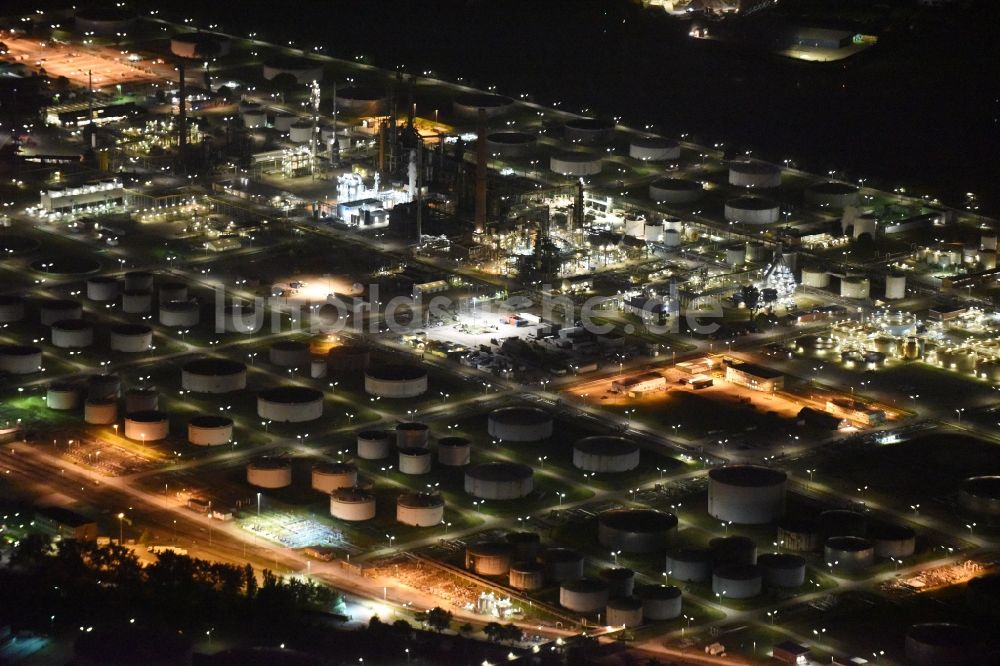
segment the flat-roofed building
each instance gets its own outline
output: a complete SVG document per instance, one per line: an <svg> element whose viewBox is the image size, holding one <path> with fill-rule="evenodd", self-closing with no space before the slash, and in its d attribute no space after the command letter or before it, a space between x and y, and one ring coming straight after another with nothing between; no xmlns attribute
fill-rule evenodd
<svg viewBox="0 0 1000 666"><path fill-rule="evenodd" d="M726 368L725 379L730 382L753 390L765 392L773 392L784 387L784 376L781 372L759 365L747 363L733 363Z"/></svg>
<svg viewBox="0 0 1000 666"><path fill-rule="evenodd" d="M46 532L64 539L91 540L97 540L97 526L95 521L68 509L53 506L36 509L34 520L37 526Z"/></svg>
<svg viewBox="0 0 1000 666"><path fill-rule="evenodd" d="M654 372L649 372L638 375L617 379L612 382L612 388L617 391L625 393L640 394L666 389L666 380L664 376Z"/></svg>
<svg viewBox="0 0 1000 666"><path fill-rule="evenodd" d="M120 180L115 179L109 179L98 182L72 187L51 188L40 192L40 206L49 212L63 212L109 205L121 205L125 203L125 191Z"/></svg>

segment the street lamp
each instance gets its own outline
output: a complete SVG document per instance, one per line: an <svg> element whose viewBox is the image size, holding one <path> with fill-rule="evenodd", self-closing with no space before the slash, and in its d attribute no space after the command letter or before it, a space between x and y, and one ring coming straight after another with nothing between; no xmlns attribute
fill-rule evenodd
<svg viewBox="0 0 1000 666"><path fill-rule="evenodd" d="M566 496L566 494L558 491L557 495L559 499L558 503L561 507L563 500Z"/></svg>
<svg viewBox="0 0 1000 666"><path fill-rule="evenodd" d="M778 610L773 610L775 611L769 611L766 613L770 620L771 625L774 625L775 618L778 614Z"/></svg>
<svg viewBox="0 0 1000 666"><path fill-rule="evenodd" d="M125 514L122 512L118 512L117 516L119 520L120 528L119 545L122 546L123 544L123 522Z"/></svg>
<svg viewBox="0 0 1000 666"><path fill-rule="evenodd" d="M973 531L974 527L976 527L977 523L973 522L972 523L966 524L966 526L969 530L971 536L973 535Z"/></svg>

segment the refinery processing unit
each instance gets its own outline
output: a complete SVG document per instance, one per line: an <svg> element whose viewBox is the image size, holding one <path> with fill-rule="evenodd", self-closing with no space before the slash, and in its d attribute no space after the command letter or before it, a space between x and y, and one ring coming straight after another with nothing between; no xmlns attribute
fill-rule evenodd
<svg viewBox="0 0 1000 666"><path fill-rule="evenodd" d="M0 167L0 570L7 584L78 542L110 550L99 572L126 586L114 571L135 559L131 580L167 586L158 576L207 569L184 558L247 569L233 586L249 599L274 585L305 586L283 621L331 628L345 643L321 658L309 641L217 621L152 627L146 610L82 613L75 605L0 612L0 663L180 663L217 658L226 663L439 664L996 664L1000 565L1000 315L999 224L968 203L951 205L831 171L817 174L683 134L535 101L529 94L329 54L118 5L10 16L0 22L0 75L39 82L43 100L29 115L0 103L0 145L17 149ZM771 3L646 2L679 17L696 10L721 22ZM403 625L390 656L371 647ZM441 647L431 630L480 647ZM40 534L55 544L25 555ZM132 659L101 654L105 641Z"/></svg>

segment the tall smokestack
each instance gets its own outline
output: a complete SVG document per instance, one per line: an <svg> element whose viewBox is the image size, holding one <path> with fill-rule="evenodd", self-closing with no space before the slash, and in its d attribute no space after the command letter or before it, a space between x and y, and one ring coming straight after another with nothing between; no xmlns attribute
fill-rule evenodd
<svg viewBox="0 0 1000 666"><path fill-rule="evenodd" d="M89 128L91 135L91 148L96 149L96 129L94 121L93 94L92 75L92 71L88 69L88 110Z"/></svg>
<svg viewBox="0 0 1000 666"><path fill-rule="evenodd" d="M481 107L478 111L477 142L477 152L475 186L475 214L474 219L476 232L482 232L485 228L487 213L487 160L488 156L486 142L486 110Z"/></svg>
<svg viewBox="0 0 1000 666"><path fill-rule="evenodd" d="M571 230L583 228L584 194L584 185L582 177L577 184L577 191L574 202L572 219L571 222Z"/></svg>
<svg viewBox="0 0 1000 666"><path fill-rule="evenodd" d="M418 137L416 152L416 232L418 247L422 239L422 210L423 164L423 142Z"/></svg>
<svg viewBox="0 0 1000 666"><path fill-rule="evenodd" d="M184 153L188 142L186 116L186 91L185 68L183 61L178 61L179 85L179 149L182 155Z"/></svg>

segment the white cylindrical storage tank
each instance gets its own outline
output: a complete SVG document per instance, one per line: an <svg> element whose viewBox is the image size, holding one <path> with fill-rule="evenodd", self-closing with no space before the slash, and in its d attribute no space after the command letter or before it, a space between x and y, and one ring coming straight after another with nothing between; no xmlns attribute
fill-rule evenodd
<svg viewBox="0 0 1000 666"><path fill-rule="evenodd" d="M370 460L384 459L390 455L391 445L395 435L383 430L364 430L357 433L357 454L359 458Z"/></svg>
<svg viewBox="0 0 1000 666"><path fill-rule="evenodd" d="M550 170L560 175L580 177L599 174L601 170L602 164L600 155L578 152L567 152L550 155Z"/></svg>
<svg viewBox="0 0 1000 666"><path fill-rule="evenodd" d="M958 348L946 348L937 350L937 358L942 367L962 373L970 373L974 371L975 367L976 356L974 351L970 349L960 347Z"/></svg>
<svg viewBox="0 0 1000 666"><path fill-rule="evenodd" d="M733 186L760 189L780 187L781 181L781 168L775 165L755 160L732 162L729 167L729 184Z"/></svg>
<svg viewBox="0 0 1000 666"><path fill-rule="evenodd" d="M468 545L465 554L465 568L481 575L498 576L506 574L509 570L511 562L511 549L506 543L492 541L488 541Z"/></svg>
<svg viewBox="0 0 1000 666"><path fill-rule="evenodd" d="M559 605L566 609L581 613L592 613L604 609L607 605L609 598L607 586L602 581L586 578L581 578L576 580L564 581L560 586Z"/></svg>
<svg viewBox="0 0 1000 666"><path fill-rule="evenodd" d="M906 294L906 276L902 274L890 274L886 276L885 297L888 300L894 300L904 298Z"/></svg>
<svg viewBox="0 0 1000 666"><path fill-rule="evenodd" d="M323 81L323 67L317 61L303 58L289 58L277 57L268 62L264 63L262 70L263 77L269 81L282 74L288 74L294 77L299 84L308 84L313 81Z"/></svg>
<svg viewBox="0 0 1000 666"><path fill-rule="evenodd" d="M423 447L407 447L398 449L398 468L401 473L409 475L418 475L430 473L432 465L432 455L430 449Z"/></svg>
<svg viewBox="0 0 1000 666"><path fill-rule="evenodd" d="M727 247L725 251L726 253L726 265L733 267L739 267L746 263L746 249L745 245L739 244Z"/></svg>
<svg viewBox="0 0 1000 666"><path fill-rule="evenodd" d="M577 118L567 121L564 125L564 139L571 143L593 144L600 143L606 143L614 137L615 126L613 122L590 118Z"/></svg>
<svg viewBox="0 0 1000 666"><path fill-rule="evenodd" d="M120 288L119 282L116 277L108 276L94 276L87 279L86 284L86 288L87 298L94 301L106 302L115 300L119 296Z"/></svg>
<svg viewBox="0 0 1000 666"><path fill-rule="evenodd" d="M258 103L244 100L239 103L237 110L239 115L241 116L249 111L255 111L261 109L262 105Z"/></svg>
<svg viewBox="0 0 1000 666"><path fill-rule="evenodd" d="M258 109L247 109L242 115L244 127L251 129L255 129L265 127L267 123L267 118L266 111L262 108Z"/></svg>
<svg viewBox="0 0 1000 666"><path fill-rule="evenodd" d="M185 58L206 60L228 55L231 49L231 40L226 36L217 34L200 32L191 32L174 35L170 41L170 49L172 54Z"/></svg>
<svg viewBox="0 0 1000 666"><path fill-rule="evenodd" d="M745 599L755 597L761 593L763 582L761 571L757 565L724 565L715 569L712 576L712 592L725 598L732 599Z"/></svg>
<svg viewBox="0 0 1000 666"><path fill-rule="evenodd" d="M713 559L716 565L731 564L756 564L757 556L757 547L753 539L740 535L714 538L710 540L710 548L713 554Z"/></svg>
<svg viewBox="0 0 1000 666"><path fill-rule="evenodd" d="M830 282L830 276L828 271L821 268L803 267L801 274L801 282L802 286L824 289L828 287Z"/></svg>
<svg viewBox="0 0 1000 666"><path fill-rule="evenodd" d="M429 444L429 426L423 423L417 422L406 422L397 424L395 429L396 437L396 444L398 448L428 448Z"/></svg>
<svg viewBox="0 0 1000 666"><path fill-rule="evenodd" d="M269 360L271 364L283 367L290 367L295 368L304 367L310 364L311 360L311 355L309 343L293 340L280 340L271 344L269 348Z"/></svg>
<svg viewBox="0 0 1000 666"><path fill-rule="evenodd" d="M71 320L62 320L54 323L51 328L51 343L56 347L66 349L78 349L88 347L93 343L94 329L91 323L81 319L73 319Z"/></svg>
<svg viewBox="0 0 1000 666"><path fill-rule="evenodd" d="M628 596L629 597L613 598L607 603L605 620L608 626L617 627L632 627L641 626L643 619L643 602L636 598Z"/></svg>
<svg viewBox="0 0 1000 666"><path fill-rule="evenodd" d="M150 311L152 306L152 291L144 289L125 289L122 294L122 311L126 313L135 314L145 313Z"/></svg>
<svg viewBox="0 0 1000 666"><path fill-rule="evenodd" d="M116 33L127 33L134 25L137 19L136 14L116 5L116 7L97 7L90 9L81 9L76 11L73 17L73 25L76 33L106 35L112 35Z"/></svg>
<svg viewBox="0 0 1000 666"><path fill-rule="evenodd" d="M710 579L713 566L713 554L711 550L706 548L681 548L674 550L668 551L665 563L668 576L684 582L704 582Z"/></svg>
<svg viewBox="0 0 1000 666"><path fill-rule="evenodd" d="M323 414L323 393L317 390L299 386L283 386L264 390L259 392L257 398L257 414L262 418L280 422L306 422L321 418Z"/></svg>
<svg viewBox="0 0 1000 666"><path fill-rule="evenodd" d="M116 375L93 375L87 378L87 397L91 399L118 399L121 389L121 379Z"/></svg>
<svg viewBox="0 0 1000 666"><path fill-rule="evenodd" d="M47 388L46 395L46 404L48 408L56 410L72 410L80 408L82 397L82 390L77 386L73 384L59 382L51 385Z"/></svg>
<svg viewBox="0 0 1000 666"><path fill-rule="evenodd" d="M292 125L296 122L297 118L294 114L283 112L275 114L273 125L274 129L280 132L289 132Z"/></svg>
<svg viewBox="0 0 1000 666"><path fill-rule="evenodd" d="M530 591L539 589L544 586L545 580L544 569L542 565L533 561L512 562L509 572L509 586L516 589Z"/></svg>
<svg viewBox="0 0 1000 666"><path fill-rule="evenodd" d="M515 499L527 496L533 490L533 471L530 467L516 463L500 462L490 462L474 466L466 470L464 480L464 489L469 494L482 499L502 500Z"/></svg>
<svg viewBox="0 0 1000 666"><path fill-rule="evenodd" d="M333 491L330 495L330 513L332 517L352 522L368 520L374 518L376 514L376 498L372 492L355 487L344 487Z"/></svg>
<svg viewBox="0 0 1000 666"><path fill-rule="evenodd" d="M905 638L905 649L906 663L916 666L979 666L993 662L981 646L983 642L974 631L963 625L951 623L926 623L910 626Z"/></svg>
<svg viewBox="0 0 1000 666"><path fill-rule="evenodd" d="M437 441L438 460L439 464L446 466L462 466L470 463L471 451L471 444L468 439L460 437L445 437Z"/></svg>
<svg viewBox="0 0 1000 666"><path fill-rule="evenodd" d="M444 498L438 493L411 492L400 495L397 501L396 521L405 525L420 527L428 527L442 524L444 517Z"/></svg>
<svg viewBox="0 0 1000 666"><path fill-rule="evenodd" d="M608 586L610 598L616 598L631 596L634 588L635 576L635 572L631 569L623 567L618 567L614 568L606 569L601 572L601 578Z"/></svg>
<svg viewBox="0 0 1000 666"><path fill-rule="evenodd" d="M158 392L152 389L144 389L134 388L125 392L125 410L126 414L141 412L155 411L159 409Z"/></svg>
<svg viewBox="0 0 1000 666"><path fill-rule="evenodd" d="M359 345L344 345L331 348L327 354L327 361L330 369L337 372L344 371L364 370L369 366L370 360L370 349Z"/></svg>
<svg viewBox="0 0 1000 666"><path fill-rule="evenodd" d="M576 441L573 446L573 463L575 467L584 471L608 473L617 473L629 471L637 467L639 463L640 451L638 444L623 438L614 436L591 436Z"/></svg>
<svg viewBox="0 0 1000 666"><path fill-rule="evenodd" d="M681 247L681 239L680 232L670 229L664 230L663 238L663 242L666 247L673 248Z"/></svg>
<svg viewBox="0 0 1000 666"><path fill-rule="evenodd" d="M805 202L820 208L826 208L836 210L841 210L849 206L854 206L858 205L860 198L858 187L850 184L834 181L828 181L811 185L805 192Z"/></svg>
<svg viewBox="0 0 1000 666"><path fill-rule="evenodd" d="M616 509L602 512L598 518L598 540L604 546L613 550L618 550L628 553L646 553L664 550L668 545L676 532L678 519L672 514L650 509Z"/></svg>
<svg viewBox="0 0 1000 666"><path fill-rule="evenodd" d="M277 489L289 486L292 481L292 466L289 460L278 458L262 457L249 462L246 468L247 482L251 485L262 488L271 489Z"/></svg>
<svg viewBox="0 0 1000 666"><path fill-rule="evenodd" d="M152 348L153 334L151 327L143 324L117 324L110 327L110 348L114 351L126 353L138 353L148 351Z"/></svg>
<svg viewBox="0 0 1000 666"><path fill-rule="evenodd" d="M663 585L648 585L636 589L636 596L642 603L643 618L648 621L660 621L671 620L681 616L683 608L682 595L681 591L678 587Z"/></svg>
<svg viewBox="0 0 1000 666"><path fill-rule="evenodd" d="M643 238L646 242L662 242L664 237L665 230L663 224L657 221L649 221L644 223L642 232Z"/></svg>
<svg viewBox="0 0 1000 666"><path fill-rule="evenodd" d="M738 524L763 524L777 521L784 514L787 475L782 471L764 467L748 465L735 465L713 469L709 472L708 511L710 515L722 521L731 521Z"/></svg>
<svg viewBox="0 0 1000 666"><path fill-rule="evenodd" d="M870 279L859 276L846 276L841 279L840 288L840 294L842 298L863 299L867 299L870 295Z"/></svg>
<svg viewBox="0 0 1000 666"><path fill-rule="evenodd" d="M786 518L778 523L776 541L781 548L798 552L811 552L818 549L821 542L817 525L814 521L802 519Z"/></svg>
<svg viewBox="0 0 1000 666"><path fill-rule="evenodd" d="M328 495L335 490L346 487L353 487L357 485L358 477L358 471L356 466L350 463L336 462L324 462L314 465L311 471L311 488Z"/></svg>
<svg viewBox="0 0 1000 666"><path fill-rule="evenodd" d="M167 437L169 433L169 417L164 413L153 410L129 413L125 417L124 431L125 437L137 441L145 442L161 440Z"/></svg>
<svg viewBox="0 0 1000 666"><path fill-rule="evenodd" d="M365 371L365 390L367 394L386 398L402 399L415 397L424 394L428 388L428 376L426 370L417 366L403 365L387 365L374 368L370 368Z"/></svg>
<svg viewBox="0 0 1000 666"><path fill-rule="evenodd" d="M42 301L39 305L40 317L40 322L46 326L50 326L58 321L78 319L82 319L83 309L80 303L74 300L66 299L51 299Z"/></svg>
<svg viewBox="0 0 1000 666"><path fill-rule="evenodd" d="M765 244L759 241L748 241L746 244L747 260L751 262L759 262L767 259L770 255Z"/></svg>
<svg viewBox="0 0 1000 666"><path fill-rule="evenodd" d="M750 196L744 196L726 201L724 208L724 216L727 221L753 225L764 225L776 223L780 217L780 206L775 202L767 198Z"/></svg>
<svg viewBox="0 0 1000 666"><path fill-rule="evenodd" d="M200 307L196 301L171 301L166 303L161 304L159 312L159 320L162 325L169 327L192 327L198 325L200 318Z"/></svg>
<svg viewBox="0 0 1000 666"><path fill-rule="evenodd" d="M231 443L233 435L233 420L229 417L213 415L198 415L191 418L188 423L188 443L197 446L216 446Z"/></svg>
<svg viewBox="0 0 1000 666"><path fill-rule="evenodd" d="M913 529L903 525L893 524L875 524L868 530L868 538L873 543L875 556L881 558L890 558L900 559L912 556L915 552L916 540L916 535Z"/></svg>
<svg viewBox="0 0 1000 666"><path fill-rule="evenodd" d="M878 220L872 212L855 217L852 226L852 237L856 239L865 234L873 237L876 235Z"/></svg>
<svg viewBox="0 0 1000 666"><path fill-rule="evenodd" d="M488 154L502 158L520 157L530 152L535 145L537 139L529 134L513 131L503 131L487 134L486 141Z"/></svg>
<svg viewBox="0 0 1000 666"><path fill-rule="evenodd" d="M351 86L337 89L337 105L338 109L349 115L360 116L366 116L379 115L383 110L386 100L386 95L384 89L372 87Z"/></svg>
<svg viewBox="0 0 1000 666"><path fill-rule="evenodd" d="M980 239L980 250L986 250L995 251L998 249L997 244L997 235L993 234L983 234Z"/></svg>
<svg viewBox="0 0 1000 666"><path fill-rule="evenodd" d="M985 475L966 478L960 485L958 496L959 506L966 511L976 515L994 517L1000 517L1000 476Z"/></svg>
<svg viewBox="0 0 1000 666"><path fill-rule="evenodd" d="M629 156L634 159L645 161L674 161L679 159L681 154L680 146L676 141L662 137L654 136L638 136L632 138L629 143Z"/></svg>
<svg viewBox="0 0 1000 666"><path fill-rule="evenodd" d="M131 271L124 274L124 290L141 290L152 291L154 282L154 274L144 271Z"/></svg>
<svg viewBox="0 0 1000 666"><path fill-rule="evenodd" d="M114 400L106 399L87 399L84 405L84 423L98 425L111 425L117 421L117 404Z"/></svg>
<svg viewBox="0 0 1000 666"><path fill-rule="evenodd" d="M19 321L24 318L25 310L25 306L24 301L21 297L9 295L0 295L0 324L7 324Z"/></svg>
<svg viewBox="0 0 1000 666"><path fill-rule="evenodd" d="M182 368L182 389L198 393L225 393L241 390L246 387L247 370L243 363L220 358L203 358L188 362Z"/></svg>
<svg viewBox="0 0 1000 666"><path fill-rule="evenodd" d="M582 578L584 569L584 557L577 551L565 548L549 548L542 553L541 560L544 566L546 578L550 581L557 583Z"/></svg>
<svg viewBox="0 0 1000 666"><path fill-rule="evenodd" d="M313 125L311 121L296 121L289 127L289 137L292 142L299 143L310 142L313 132Z"/></svg>
<svg viewBox="0 0 1000 666"><path fill-rule="evenodd" d="M764 583L770 587L795 588L804 584L806 572L806 559L798 555L778 553L769 553L758 556L757 564L762 573Z"/></svg>
<svg viewBox="0 0 1000 666"><path fill-rule="evenodd" d="M513 100L509 97L484 93L467 93L455 98L453 102L453 110L457 116L466 119L477 119L481 109L489 119L505 113L513 107Z"/></svg>
<svg viewBox="0 0 1000 666"><path fill-rule="evenodd" d="M506 407L494 410L488 415L488 432L491 437L498 440L510 442L533 442L546 439L552 435L553 429L553 418L543 410L532 407Z"/></svg>
<svg viewBox="0 0 1000 666"><path fill-rule="evenodd" d="M158 290L158 299L160 304L176 301L186 301L189 297L189 291L187 285L181 282L168 282L161 285Z"/></svg>
<svg viewBox="0 0 1000 666"><path fill-rule="evenodd" d="M874 547L871 541L863 538L850 536L836 536L827 539L824 545L824 561L828 566L832 566L833 571L841 571L858 572L866 570L874 564Z"/></svg>
<svg viewBox="0 0 1000 666"><path fill-rule="evenodd" d="M326 378L328 371L327 360L323 358L312 358L310 361L310 378L317 379Z"/></svg>
<svg viewBox="0 0 1000 666"><path fill-rule="evenodd" d="M0 371L15 375L29 374L41 371L42 357L42 351L39 347L19 345L0 345Z"/></svg>
<svg viewBox="0 0 1000 666"><path fill-rule="evenodd" d="M665 177L655 180L649 185L648 194L649 198L656 203L671 204L688 204L699 201L704 196L704 187L701 182L678 178Z"/></svg>

